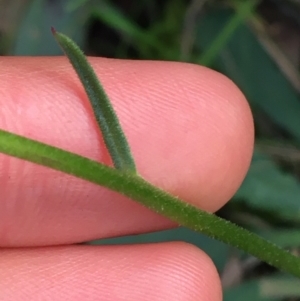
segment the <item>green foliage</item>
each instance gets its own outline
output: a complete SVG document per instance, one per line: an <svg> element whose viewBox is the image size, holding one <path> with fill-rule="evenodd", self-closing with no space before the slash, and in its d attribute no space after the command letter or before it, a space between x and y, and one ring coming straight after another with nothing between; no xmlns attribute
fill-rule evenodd
<svg viewBox="0 0 300 301"><path fill-rule="evenodd" d="M89 13L86 7L70 11L67 8L67 3L73 1L60 1L34 0L29 2L27 10L20 22L17 31L15 32L14 41L11 46L10 54L15 55L28 55L32 56L45 55L56 55L60 54L59 48L53 43L53 39L49 27L54 26L62 30L78 43L79 45L83 45L86 23Z"/></svg>
<svg viewBox="0 0 300 301"><path fill-rule="evenodd" d="M110 153L112 159L116 168L123 171L136 173L135 163L132 156L127 140L112 106L107 95L99 81L94 71L79 47L67 36L56 31L52 27L52 31L54 36L65 53L81 81L87 94L93 109L94 115L98 123L99 129L101 129L106 146Z"/></svg>
<svg viewBox="0 0 300 301"><path fill-rule="evenodd" d="M215 61L214 66L223 73L229 76L241 89L244 92L253 108L265 112L273 121L284 129L296 139L300 142L300 103L298 93L269 55L254 32L245 24L240 25L220 52ZM222 29L234 16L233 11L223 10L215 10L205 16L199 24L199 38L197 42L201 48L205 48L209 46L219 34Z"/></svg>
<svg viewBox="0 0 300 301"><path fill-rule="evenodd" d="M300 108L299 93L286 76L263 43L264 37L252 26L257 20L257 9L244 11L242 19L238 4L243 2L250 7L254 1L226 1L232 5L226 6L223 1L215 1L198 10L198 16L192 24L187 24L186 14L189 8L187 1L137 1L130 7L122 7L115 1L94 1L90 0L64 1L52 1L62 8L62 14L50 14L55 10L50 1L32 1L25 12L15 37L13 47L8 51L12 54L38 55L59 54L59 50L53 42L49 30L51 24L74 39L81 46L85 46L87 53L124 58L175 60L182 60L198 63L205 59L205 63L227 75L240 87L247 97L253 109L257 132L257 147L249 173L241 188L226 210L228 217L238 217L238 220L245 219L241 212L241 206L246 205L242 209L254 220L263 220L265 228L263 232L259 223L255 223L255 230L271 240L285 247L299 247L298 233L299 229L299 174L296 163L289 158L281 157L281 161L259 148L261 140L267 138L270 146L276 147L278 139L294 144L300 140ZM292 283L293 287L286 285L286 292L278 295L264 293L264 280L258 271L254 280L246 280L235 287L225 289L225 300L281 300L292 295L299 297L300 293L295 288L296 284L287 278L285 284ZM201 247L205 246L208 254L212 256L221 274L225 264L231 253L229 246L215 247L215 242L193 232L189 232L189 241ZM186 240L186 229L180 230L165 231L161 233L135 237L123 238L121 242L157 241L173 239ZM186 28L185 36L191 35L187 53L183 57L182 49L186 46L182 34ZM283 1L279 5L287 7L291 1ZM276 282L272 282L275 288L283 287ZM241 255L239 260L245 260Z"/></svg>
<svg viewBox="0 0 300 301"><path fill-rule="evenodd" d="M224 294L224 301L238 300L241 298L246 301L279 301L288 298L292 298L300 295L299 281L285 275L278 275L270 277L265 277L255 280L246 281L240 285L230 289L226 290Z"/></svg>
<svg viewBox="0 0 300 301"><path fill-rule="evenodd" d="M300 191L300 186L298 180L291 174L280 170L274 161L268 156L256 151L254 155L250 169L242 186L236 195L236 202L246 202L249 206L268 211L272 211L282 218L297 221L300 217L300 205L299 201Z"/></svg>

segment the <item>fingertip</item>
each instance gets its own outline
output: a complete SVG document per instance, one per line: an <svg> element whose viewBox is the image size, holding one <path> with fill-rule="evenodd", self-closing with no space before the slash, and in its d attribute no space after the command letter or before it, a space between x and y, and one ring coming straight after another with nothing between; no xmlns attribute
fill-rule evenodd
<svg viewBox="0 0 300 301"><path fill-rule="evenodd" d="M114 60L89 58L113 103L132 149L139 173L147 180L177 196L205 210L215 211L227 202L239 187L249 166L253 149L253 123L250 109L240 90L227 78L219 73L203 67L189 64L165 62L149 62ZM2 189L0 245L5 246L64 244L120 235L146 232L167 228L174 224L116 193L74 177L0 154L3 173ZM0 77L2 113L0 123L1 128L32 138L105 163L111 162L82 86L65 57L53 58L4 58L2 62L4 76Z"/></svg>
<svg viewBox="0 0 300 301"><path fill-rule="evenodd" d="M184 243L172 243L166 243L118 246L101 246L96 247L84 246L67 246L46 248L3 250L0 265L0 275L2 280L0 284L1 293L5 300L32 300L32 295L37 300L80 300L84 299L93 300L143 300L147 301L164 300L188 300L221 301L222 293L219 276L211 260L201 251L194 246Z"/></svg>

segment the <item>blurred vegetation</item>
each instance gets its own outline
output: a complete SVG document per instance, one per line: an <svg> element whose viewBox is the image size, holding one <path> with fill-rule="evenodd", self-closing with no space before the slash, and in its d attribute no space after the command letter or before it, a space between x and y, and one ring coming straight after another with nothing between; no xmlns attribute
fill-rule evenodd
<svg viewBox="0 0 300 301"><path fill-rule="evenodd" d="M300 85L299 75L300 33L300 1L296 0L226 0L177 0L153 1L143 0L137 1L121 0L117 1L83 0L0 0L0 54L5 55L56 55L61 53L51 36L49 29L51 25L70 36L90 55L120 58L184 61L208 66L225 74L233 80L247 96L254 114L256 129L256 143L255 152L250 170L242 186L233 199L219 214L270 239L276 243L297 253L300 245L300 101L299 97ZM222 277L225 300L255 300L259 301L292 300L300 296L299 281L280 273L251 257L220 243L192 232L187 229L181 228L162 232L93 242L98 244L109 243L136 243L175 240L184 240L201 247L212 257Z"/></svg>

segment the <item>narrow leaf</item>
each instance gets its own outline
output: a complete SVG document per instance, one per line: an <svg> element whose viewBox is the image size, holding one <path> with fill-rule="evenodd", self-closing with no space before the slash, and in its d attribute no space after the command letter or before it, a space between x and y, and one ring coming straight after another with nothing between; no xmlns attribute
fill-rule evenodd
<svg viewBox="0 0 300 301"><path fill-rule="evenodd" d="M98 79L93 69L80 49L70 38L63 34L56 31L52 27L52 32L57 41L65 53L74 68L82 83L87 94L93 109L95 117L103 135L104 141L116 168L121 170L136 173L135 163L131 154L130 148L124 133L122 129L116 114L110 102L108 97Z"/></svg>

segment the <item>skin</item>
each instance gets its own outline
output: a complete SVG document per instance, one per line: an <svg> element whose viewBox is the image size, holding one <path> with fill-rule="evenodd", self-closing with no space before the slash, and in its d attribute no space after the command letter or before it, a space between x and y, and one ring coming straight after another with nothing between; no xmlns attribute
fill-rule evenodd
<svg viewBox="0 0 300 301"><path fill-rule="evenodd" d="M176 227L174 223L111 191L68 175L5 155L0 154L1 195L0 206L0 299L4 301L49 300L61 301L74 300L188 300L221 301L222 297L220 281L217 271L209 257L199 249L186 243L174 242L128 246L82 246L72 244L99 238L142 233ZM94 58L90 60L113 103L130 144L140 174L152 183L207 211L214 212L226 203L239 187L249 167L253 149L253 122L250 110L244 96L232 82L221 74L203 67L178 63L114 60ZM0 63L1 67L0 84L0 128L38 140L91 158L112 165L93 117L87 98L80 83L66 58L14 58L2 57Z"/></svg>

